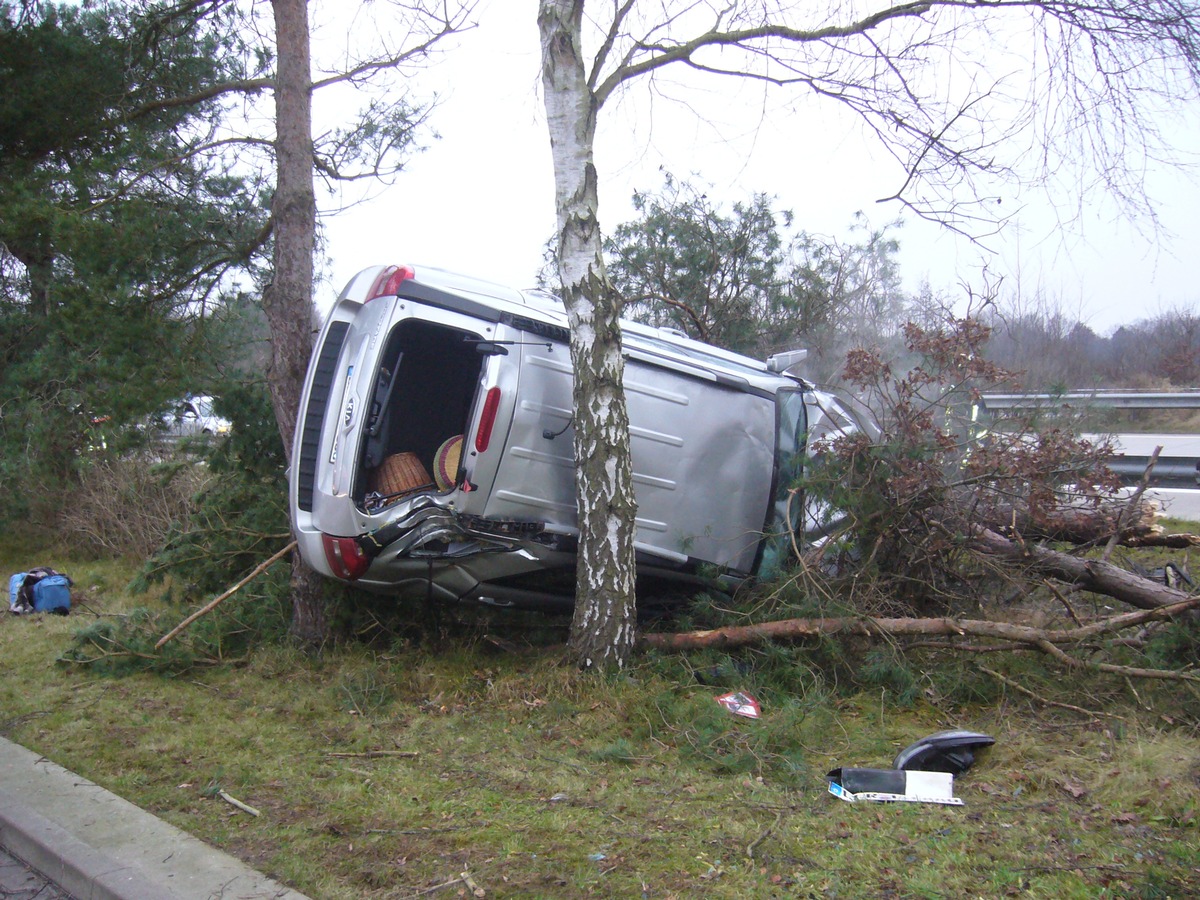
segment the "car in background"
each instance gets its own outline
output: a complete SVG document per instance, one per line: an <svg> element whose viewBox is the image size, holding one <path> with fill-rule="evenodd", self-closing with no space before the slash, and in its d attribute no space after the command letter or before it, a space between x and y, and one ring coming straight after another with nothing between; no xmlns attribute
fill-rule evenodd
<svg viewBox="0 0 1200 900"><path fill-rule="evenodd" d="M542 291L520 291L432 268L375 266L354 276L333 306L315 344L300 402L289 480L289 508L302 559L319 573L378 593L539 609L569 609L573 606L577 540L571 358L566 314L559 299ZM799 350L762 362L695 341L673 330L623 321L623 352L637 510L635 543L639 596L712 585L715 572L725 585L776 572L797 537L803 543L829 522L828 510L795 496L793 487L813 445L825 438L874 427L848 404L787 371L804 356Z"/></svg>
<svg viewBox="0 0 1200 900"><path fill-rule="evenodd" d="M188 438L202 438L227 434L231 429L231 423L213 412L213 397L205 395L190 395L173 403L169 411L161 416L160 432L170 440L178 440Z"/></svg>

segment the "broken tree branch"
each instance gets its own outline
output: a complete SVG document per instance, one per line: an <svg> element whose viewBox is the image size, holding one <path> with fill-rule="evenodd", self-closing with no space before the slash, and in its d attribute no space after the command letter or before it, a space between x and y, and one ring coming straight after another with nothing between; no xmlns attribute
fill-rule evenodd
<svg viewBox="0 0 1200 900"><path fill-rule="evenodd" d="M184 630L197 619L210 612L217 606L267 569L297 546L297 541L293 541L262 563L232 587L186 618L173 629L156 642L155 649L159 649Z"/></svg>
<svg viewBox="0 0 1200 900"><path fill-rule="evenodd" d="M1074 644L1111 632L1170 617L1200 606L1200 596L1184 597L1171 605L1104 618L1084 626L1060 630L1050 630L1007 622L947 617L920 618L834 617L791 619L683 633L642 633L639 640L647 646L670 650L738 647L773 639L794 639L819 636L854 635L870 637L939 636L974 636L1034 645L1040 640L1055 644Z"/></svg>
<svg viewBox="0 0 1200 900"><path fill-rule="evenodd" d="M259 817L261 815L260 811L252 807L233 797L223 790L219 790L218 795L220 798L236 808L245 812L255 817Z"/></svg>
<svg viewBox="0 0 1200 900"><path fill-rule="evenodd" d="M986 528L976 526L970 530L968 539L971 545L984 553L1033 570L1039 575L1052 577L1088 591L1104 594L1141 609L1153 609L1169 606L1188 599L1187 593L1150 580L1106 561L1076 557L1035 544L1015 541Z"/></svg>
<svg viewBox="0 0 1200 900"><path fill-rule="evenodd" d="M1100 711L1095 711L1074 705L1048 699L1027 688L999 672L979 664L977 668L1018 692L1044 705L1075 711L1093 718L1106 717L1125 721L1124 717L1111 713Z"/></svg>
<svg viewBox="0 0 1200 900"><path fill-rule="evenodd" d="M1003 534L1020 534L1025 540L1048 540L1076 544L1096 544L1111 541L1124 545L1136 540L1155 537L1164 529L1156 523L1157 509L1151 502L1140 499L1139 494L1127 501L1108 501L1094 507L1062 506L1033 514L1028 505L1013 503L996 505L981 512L983 525Z"/></svg>
<svg viewBox="0 0 1200 900"><path fill-rule="evenodd" d="M1118 526L1109 540L1101 557L1104 561L1108 560L1112 552L1119 541L1122 525L1136 505L1140 504L1141 498L1148 487L1153 470L1163 449L1160 445L1155 447L1150 457L1137 487L1130 498L1118 521Z"/></svg>
<svg viewBox="0 0 1200 900"><path fill-rule="evenodd" d="M1153 534L1128 538L1122 541L1123 546L1136 548L1145 547L1154 547L1170 549L1188 549L1192 547L1200 547L1200 535L1189 533L1176 533L1172 534Z"/></svg>
<svg viewBox="0 0 1200 900"><path fill-rule="evenodd" d="M764 829L746 848L746 855L748 859L754 860L757 848L777 829L783 820L785 811L781 810L778 813L773 824Z"/></svg>
<svg viewBox="0 0 1200 900"><path fill-rule="evenodd" d="M947 617L927 618L908 618L845 617L784 620L685 633L644 633L638 636L642 645L664 650L688 650L704 648L729 648L778 640L792 640L820 636L865 636L871 638L966 636L1004 641L1040 651L1069 667L1143 678L1171 679L1200 682L1200 674L1168 670L1146 669L1079 660L1066 654L1059 645L1077 645L1087 640L1152 621L1167 619L1200 606L1200 596L1184 597L1169 605L1109 617L1069 629L1050 630L1012 623Z"/></svg>
<svg viewBox="0 0 1200 900"><path fill-rule="evenodd" d="M419 756L419 751L399 751L373 750L375 751L351 752L329 752L325 753L326 757L343 759L366 758L364 759L391 757L410 758L414 758Z"/></svg>

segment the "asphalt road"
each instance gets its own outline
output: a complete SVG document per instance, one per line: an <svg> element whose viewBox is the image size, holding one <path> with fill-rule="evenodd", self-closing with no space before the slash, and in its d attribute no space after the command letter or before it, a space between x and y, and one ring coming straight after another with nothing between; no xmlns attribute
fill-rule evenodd
<svg viewBox="0 0 1200 900"><path fill-rule="evenodd" d="M1113 434L1114 444L1118 450L1133 456L1149 456L1157 446L1161 446L1163 457L1187 457L1193 460L1200 459L1200 435L1190 434L1133 433ZM1081 435L1081 437L1096 439L1098 435Z"/></svg>
<svg viewBox="0 0 1200 900"><path fill-rule="evenodd" d="M71 895L63 891L38 873L0 847L0 898L7 900L74 900Z"/></svg>
<svg viewBox="0 0 1200 900"><path fill-rule="evenodd" d="M1170 459L1177 464L1181 463L1186 475L1184 479L1176 478L1167 481L1173 487L1154 487L1147 491L1147 497L1159 501L1167 515L1200 523L1200 488L1194 487L1191 477L1196 461L1200 459L1200 434L1124 433L1111 436L1117 451L1139 460L1139 467L1153 452L1156 447L1162 447L1162 460ZM1095 441L1103 436L1084 433L1081 437Z"/></svg>

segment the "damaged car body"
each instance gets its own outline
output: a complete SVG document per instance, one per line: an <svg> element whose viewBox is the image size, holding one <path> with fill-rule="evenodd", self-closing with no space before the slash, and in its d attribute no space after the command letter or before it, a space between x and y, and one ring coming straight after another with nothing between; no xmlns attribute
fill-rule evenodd
<svg viewBox="0 0 1200 900"><path fill-rule="evenodd" d="M431 268L380 266L365 270L350 281L329 314L316 342L301 401L289 480L291 520L304 562L324 575L379 593L527 608L569 610L573 604L577 538L572 421L572 375L566 314L557 298L539 291L519 291ZM791 488L814 441L870 426L845 403L786 371L802 354L781 354L764 363L691 340L676 332L623 322L623 353L637 506L635 539L640 596L675 586L695 590L716 578L726 588L776 570L795 537L819 531L829 516L818 505L795 500Z"/></svg>

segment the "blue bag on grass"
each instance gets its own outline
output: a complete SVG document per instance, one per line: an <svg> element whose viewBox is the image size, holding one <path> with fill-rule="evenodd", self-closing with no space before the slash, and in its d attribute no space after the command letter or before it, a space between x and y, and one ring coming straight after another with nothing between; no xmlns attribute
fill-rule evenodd
<svg viewBox="0 0 1200 900"><path fill-rule="evenodd" d="M71 602L70 588L73 583L69 577L48 567L37 567L27 572L14 574L10 579L10 611L19 614L31 612L49 612L65 615L69 613Z"/></svg>
<svg viewBox="0 0 1200 900"><path fill-rule="evenodd" d="M65 614L70 608L71 602L70 590L71 580L65 575L55 573L41 578L33 585L32 590L33 606L36 612L60 612Z"/></svg>

